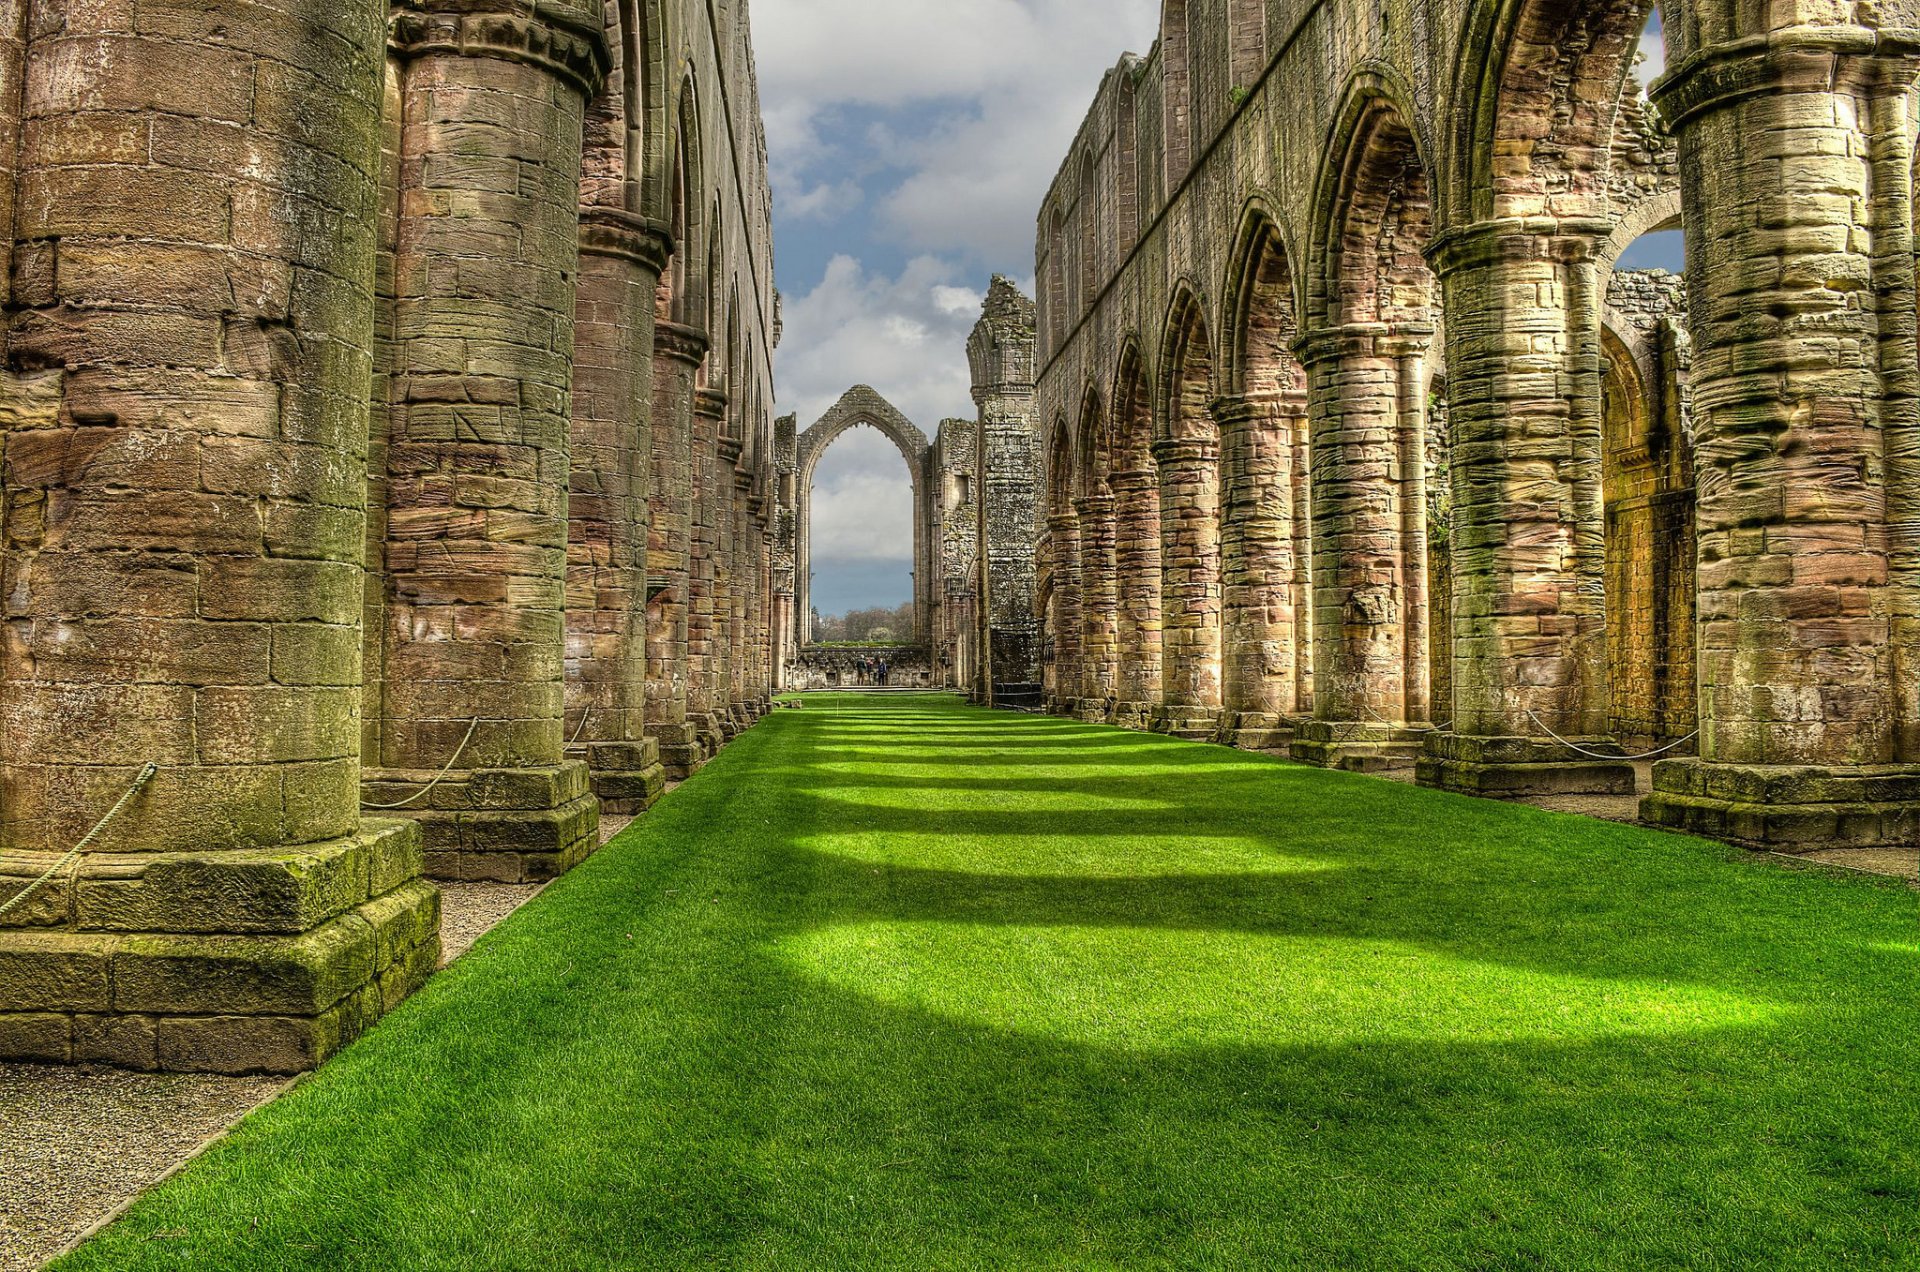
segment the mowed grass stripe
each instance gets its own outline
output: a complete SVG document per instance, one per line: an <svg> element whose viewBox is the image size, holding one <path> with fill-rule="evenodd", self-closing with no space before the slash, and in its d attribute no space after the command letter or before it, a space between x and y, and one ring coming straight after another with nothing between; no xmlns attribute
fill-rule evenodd
<svg viewBox="0 0 1920 1272"><path fill-rule="evenodd" d="M339 1058L59 1266L63 1269L502 1268L1004 1269L1009 1268L1911 1268L1920 1257L1920 896L1894 883L1783 868L1698 840L1441 794L1080 723L970 709L944 698L838 695L774 714Z"/></svg>

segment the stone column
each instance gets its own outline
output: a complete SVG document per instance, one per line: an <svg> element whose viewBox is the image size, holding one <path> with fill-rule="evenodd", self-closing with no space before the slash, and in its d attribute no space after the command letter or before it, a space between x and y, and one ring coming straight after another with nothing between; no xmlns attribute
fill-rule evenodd
<svg viewBox="0 0 1920 1272"><path fill-rule="evenodd" d="M1687 209L1699 543L1700 758L1662 761L1642 813L1651 821L1788 851L1837 846L1910 845L1920 836L1920 764L1901 724L1900 677L1910 675L1895 619L1915 613L1914 588L1905 574L1916 450L1913 263L1902 99L1916 71L1913 37L1834 25L1792 28L1695 52L1659 83L1658 103L1678 139Z"/></svg>
<svg viewBox="0 0 1920 1272"><path fill-rule="evenodd" d="M720 682L724 638L718 616L720 607L718 561L725 494L720 488L725 467L719 453L728 401L726 393L708 387L695 390L693 401L693 485L689 567L687 656L688 666L688 717L707 758L716 754L726 740L721 725L725 695Z"/></svg>
<svg viewBox="0 0 1920 1272"><path fill-rule="evenodd" d="M1077 712L1077 694L1081 676L1080 646L1082 627L1080 536L1078 520L1071 512L1053 514L1048 519L1048 544L1053 576L1053 617L1054 635L1053 698L1047 709L1055 714L1072 716Z"/></svg>
<svg viewBox="0 0 1920 1272"><path fill-rule="evenodd" d="M1311 423L1308 412L1303 411L1290 420L1292 428L1292 556L1294 571L1291 591L1295 628L1295 711L1301 717L1311 716L1314 707L1312 542Z"/></svg>
<svg viewBox="0 0 1920 1272"><path fill-rule="evenodd" d="M770 709L772 687L769 673L773 656L773 630L769 607L771 562L766 524L768 500L750 485L745 500L746 518L745 559L751 572L746 623L745 687L752 717L755 721Z"/></svg>
<svg viewBox="0 0 1920 1272"><path fill-rule="evenodd" d="M1283 748L1291 739L1297 709L1297 663L1299 647L1295 621L1295 517L1293 467L1297 420L1305 415L1305 401L1295 395L1263 394L1222 400L1213 407L1221 432L1224 478L1222 538L1224 669L1222 741L1249 749Z"/></svg>
<svg viewBox="0 0 1920 1272"><path fill-rule="evenodd" d="M579 231L578 197L584 105L606 68L598 11L551 6L535 17L507 12L446 12L423 0L395 13L389 42L402 68L402 183L395 268L395 375L391 410L386 561L389 583L378 765L365 776L368 805L402 804L425 828L429 870L441 877L519 881L558 876L597 847L597 811L585 763L566 760L563 716L571 363Z"/></svg>
<svg viewBox="0 0 1920 1272"><path fill-rule="evenodd" d="M1082 676L1079 690L1081 719L1106 723L1118 692L1118 587L1116 553L1115 503L1113 496L1104 493L1087 496L1075 503L1081 534L1082 635L1081 642Z"/></svg>
<svg viewBox="0 0 1920 1272"><path fill-rule="evenodd" d="M1595 755L1620 750L1607 733L1604 516L1601 491L1600 310L1591 251L1609 227L1595 223L1498 221L1471 226L1444 236L1431 251L1445 296L1454 475L1454 701L1436 707L1452 727L1428 736L1417 776L1426 784L1477 794L1632 793L1636 776L1628 762L1595 760L1547 737L1548 728Z"/></svg>
<svg viewBox="0 0 1920 1272"><path fill-rule="evenodd" d="M724 435L717 440L718 451L713 472L714 554L713 559L714 583L712 663L713 709L723 740L731 740L738 732L734 647L738 582L735 575L737 522L736 515L738 461L743 449L738 439Z"/></svg>
<svg viewBox="0 0 1920 1272"><path fill-rule="evenodd" d="M1408 398L1401 383L1407 341L1429 335L1431 331L1393 329L1378 323L1355 323L1307 335L1299 349L1308 373L1312 440L1315 717L1298 725L1290 750L1293 759L1326 766L1365 767L1417 753L1422 731L1410 728L1410 705L1420 698L1408 672L1426 656L1407 608L1424 594L1424 586L1409 594L1410 540L1425 537L1425 508L1412 502L1405 469L1408 434L1418 440L1421 420L1407 418Z"/></svg>
<svg viewBox="0 0 1920 1272"><path fill-rule="evenodd" d="M1161 557L1158 474L1152 468L1138 468L1112 473L1108 481L1115 502L1118 671L1113 723L1135 729L1146 729L1161 695Z"/></svg>
<svg viewBox="0 0 1920 1272"><path fill-rule="evenodd" d="M1219 444L1211 438L1181 438L1156 441L1154 451L1160 482L1163 682L1162 697L1150 725L1156 731L1196 740L1212 738L1217 728L1221 701L1221 596Z"/></svg>
<svg viewBox="0 0 1920 1272"><path fill-rule="evenodd" d="M656 323L649 504L646 717L645 728L657 742L668 777L684 780L703 763L707 755L689 718L688 610L693 506L693 406L695 377L708 349L705 335L691 328L663 321Z"/></svg>
<svg viewBox="0 0 1920 1272"><path fill-rule="evenodd" d="M589 763L593 788L604 811L631 815L649 808L665 786L657 741L646 736L644 726L647 496L653 379L654 305L659 279L673 245L663 226L612 208L583 208L580 229L581 260L576 313L567 586L566 724L570 756Z"/></svg>
<svg viewBox="0 0 1920 1272"><path fill-rule="evenodd" d="M437 962L438 893L423 881L420 828L408 821L360 819L358 738L359 648L385 8L359 0L288 0L228 26L183 10L153 33L129 5L63 5L18 42L20 9L2 4L4 81L27 122L9 177L12 290L0 368L6 637L0 691L0 906L0 1058L217 1072L296 1072L321 1062L418 985ZM118 804L118 812L70 870L31 887Z"/></svg>
<svg viewBox="0 0 1920 1272"><path fill-rule="evenodd" d="M751 471L740 467L736 456L731 506L730 563L732 611L730 650L731 694L730 709L736 732L750 726L758 717L757 706L758 696L752 681L753 607L758 568L752 541L752 529L749 503L753 483Z"/></svg>

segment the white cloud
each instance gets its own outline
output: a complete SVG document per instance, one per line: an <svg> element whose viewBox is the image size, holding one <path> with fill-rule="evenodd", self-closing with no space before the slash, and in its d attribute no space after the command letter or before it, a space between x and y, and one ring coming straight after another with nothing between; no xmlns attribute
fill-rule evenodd
<svg viewBox="0 0 1920 1272"><path fill-rule="evenodd" d="M932 438L940 419L973 415L965 347L985 294L956 284L960 271L949 263L930 256L914 258L895 279L869 275L851 255L834 257L819 285L810 293L786 300L785 337L775 357L781 411L797 413L803 429L819 418L855 383L870 384Z"/></svg>
<svg viewBox="0 0 1920 1272"><path fill-rule="evenodd" d="M974 264L1021 273L1031 261L1037 208L1106 70L1126 51L1146 52L1157 30L1160 0L759 0L754 9L756 49L777 188L785 200L836 176L811 170L836 158L819 142L821 116L841 106L934 108L932 128L907 136L884 124L869 129L861 159L905 168L905 173L883 200L883 225L911 250L965 254Z"/></svg>
<svg viewBox="0 0 1920 1272"><path fill-rule="evenodd" d="M834 440L816 467L812 498L811 551L814 562L913 562L912 500L910 478L902 455L890 440L872 428L858 425Z"/></svg>

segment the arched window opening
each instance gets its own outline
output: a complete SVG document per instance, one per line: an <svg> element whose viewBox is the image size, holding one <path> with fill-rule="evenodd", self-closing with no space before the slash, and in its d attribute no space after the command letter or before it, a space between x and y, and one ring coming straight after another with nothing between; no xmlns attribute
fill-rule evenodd
<svg viewBox="0 0 1920 1272"><path fill-rule="evenodd" d="M1661 224L1625 249L1608 279L1602 341L1603 494L1606 548L1607 634L1610 694L1609 728L1620 740L1636 747L1661 746L1685 737L1696 728L1695 643L1697 538L1689 392L1690 351L1685 276L1668 245L1681 234L1676 224ZM1666 263L1634 269L1642 260Z"/></svg>
<svg viewBox="0 0 1920 1272"><path fill-rule="evenodd" d="M827 445L813 470L808 503L809 593L814 612L813 637L816 642L915 642L919 618L915 612L914 503L911 474L896 444L875 428L862 422L847 429Z"/></svg>

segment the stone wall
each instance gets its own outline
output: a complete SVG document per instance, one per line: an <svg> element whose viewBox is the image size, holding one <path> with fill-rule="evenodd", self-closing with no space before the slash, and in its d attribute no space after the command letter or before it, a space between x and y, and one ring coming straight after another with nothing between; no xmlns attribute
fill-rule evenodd
<svg viewBox="0 0 1920 1272"><path fill-rule="evenodd" d="M888 665L887 688L930 688L942 683L929 646L847 647L817 644L801 649L792 669L792 687L801 690L880 687L878 668L883 661Z"/></svg>
<svg viewBox="0 0 1920 1272"><path fill-rule="evenodd" d="M1647 814L1664 823L1777 845L1898 840L1920 819L1920 697L1903 669L1918 660L1920 463L1899 444L1916 412L1912 227L1914 6L1742 5L1706 0L1663 5L1669 72L1644 95L1632 63L1650 5L1609 0L1355 4L1345 0L1183 0L1163 6L1161 39L1107 74L1037 216L1038 410L1050 465L1039 565L1055 709L1259 746L1334 765L1417 757L1421 781L1481 794L1633 790L1629 745L1686 742L1659 771ZM1608 442L1615 381L1648 342L1608 308L1613 261L1641 233L1674 224L1687 232L1690 304L1665 321L1692 344L1664 338L1640 377L1668 420L1644 458ZM1883 807L1860 783L1891 771L1916 784ZM1444 408L1446 456L1424 464ZM1624 310L1636 310L1631 278L1611 287Z"/></svg>
<svg viewBox="0 0 1920 1272"><path fill-rule="evenodd" d="M598 845L598 810L640 811L661 789L663 752L685 772L767 707L770 684L771 353L779 328L771 279L770 198L745 4L687 0L647 7L579 0L534 5L366 0L170 5L0 5L0 241L12 282L0 331L6 634L0 666L0 1057L232 1072L301 1070L322 1060L402 999L436 965L439 877L532 880L563 872ZM701 474L701 499L675 507L662 477ZM109 809L116 812L76 860L64 856Z"/></svg>

